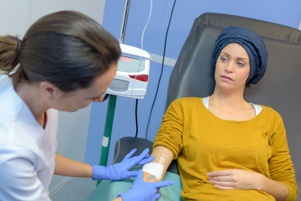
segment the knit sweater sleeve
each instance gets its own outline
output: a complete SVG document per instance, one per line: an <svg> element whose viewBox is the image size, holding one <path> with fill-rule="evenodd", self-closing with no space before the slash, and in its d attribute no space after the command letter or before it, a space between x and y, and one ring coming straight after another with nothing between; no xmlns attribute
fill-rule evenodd
<svg viewBox="0 0 301 201"><path fill-rule="evenodd" d="M272 155L269 160L270 174L270 178L276 181L280 182L284 184L288 187L289 191L289 195L286 201L294 201L297 199L298 191L293 163L292 162L287 140L285 127L282 118L276 111L276 115L274 117L274 129L271 136L271 143L273 147Z"/></svg>
<svg viewBox="0 0 301 201"><path fill-rule="evenodd" d="M180 100L176 100L171 103L163 117L162 123L159 129L156 137L153 144L154 147L159 146L163 146L170 150L173 154L174 159L176 159L183 146L182 138L183 132L183 109L181 103L180 105Z"/></svg>

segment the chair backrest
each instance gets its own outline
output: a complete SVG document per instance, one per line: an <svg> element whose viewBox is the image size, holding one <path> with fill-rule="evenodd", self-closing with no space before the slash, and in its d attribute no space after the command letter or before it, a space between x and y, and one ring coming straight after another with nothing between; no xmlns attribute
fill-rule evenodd
<svg viewBox="0 0 301 201"><path fill-rule="evenodd" d="M202 97L210 95L213 91L215 83L213 77L213 71L211 61L215 40L223 28L230 26L242 26L250 29L261 35L266 45L269 54L268 65L265 76L259 83L248 88L245 93L246 99L250 102L262 104L270 106L277 110L283 117L287 132L287 136L296 173L300 193L301 179L301 105L301 89L299 89L301 78L301 65L300 61L301 55L301 31L286 26L243 17L223 14L205 13L198 17L195 21L189 35L182 48L180 54L172 72L169 83L166 107L174 100L180 97L185 97L189 96Z"/></svg>

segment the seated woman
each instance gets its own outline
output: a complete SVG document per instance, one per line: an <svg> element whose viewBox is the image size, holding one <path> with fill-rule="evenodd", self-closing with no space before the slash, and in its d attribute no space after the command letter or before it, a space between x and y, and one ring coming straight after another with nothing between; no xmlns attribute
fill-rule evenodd
<svg viewBox="0 0 301 201"><path fill-rule="evenodd" d="M278 201L286 200L291 201L296 200L298 193L294 168L291 158L286 137L286 131L282 118L279 113L270 107L247 102L244 97L245 88L260 81L266 70L268 54L263 41L257 34L248 29L236 26L225 28L216 39L213 57L214 78L216 83L213 94L208 97L197 98L193 97L180 98L172 102L164 115L162 124L154 141L152 154L155 158L153 162L144 166L144 179L154 181L163 179L167 169L173 159L177 159L181 179L183 187L181 194L182 200L200 200L213 201L224 200L239 201L243 200ZM163 163L163 170L158 166L153 163ZM150 174L156 176L149 179Z"/></svg>

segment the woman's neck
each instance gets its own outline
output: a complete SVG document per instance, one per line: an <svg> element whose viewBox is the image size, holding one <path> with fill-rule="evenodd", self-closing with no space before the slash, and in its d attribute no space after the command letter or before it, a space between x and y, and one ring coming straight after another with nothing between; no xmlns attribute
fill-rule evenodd
<svg viewBox="0 0 301 201"><path fill-rule="evenodd" d="M255 109L250 103L246 102L242 95L238 93L236 94L234 93L230 94L218 93L215 91L209 98L208 109L215 115L222 119L229 120L242 121L251 119L255 117L256 113Z"/></svg>
<svg viewBox="0 0 301 201"><path fill-rule="evenodd" d="M209 101L211 106L227 108L231 109L239 109L244 108L247 106L248 108L249 103L246 102L242 96L238 95L229 95L213 93L209 98Z"/></svg>
<svg viewBox="0 0 301 201"><path fill-rule="evenodd" d="M214 105L218 107L229 108L229 109L242 108L248 107L249 103L246 102L243 95L244 93L244 89L241 88L236 90L232 90L226 91L216 87L214 90L213 94L210 97L210 101L211 105Z"/></svg>
<svg viewBox="0 0 301 201"><path fill-rule="evenodd" d="M45 113L47 109L45 102L40 92L39 84L34 84L24 81L21 82L17 84L14 84L14 88L16 92L28 107L39 124L43 127L46 125L46 118Z"/></svg>

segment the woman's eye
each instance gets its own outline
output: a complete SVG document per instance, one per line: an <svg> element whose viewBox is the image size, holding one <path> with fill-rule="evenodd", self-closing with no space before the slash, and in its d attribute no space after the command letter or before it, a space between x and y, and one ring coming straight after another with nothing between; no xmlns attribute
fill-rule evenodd
<svg viewBox="0 0 301 201"><path fill-rule="evenodd" d="M224 62L228 61L228 58L224 57L220 57L220 59L223 63Z"/></svg>
<svg viewBox="0 0 301 201"><path fill-rule="evenodd" d="M237 64L239 67L243 67L244 65L244 63L242 62L237 62Z"/></svg>

